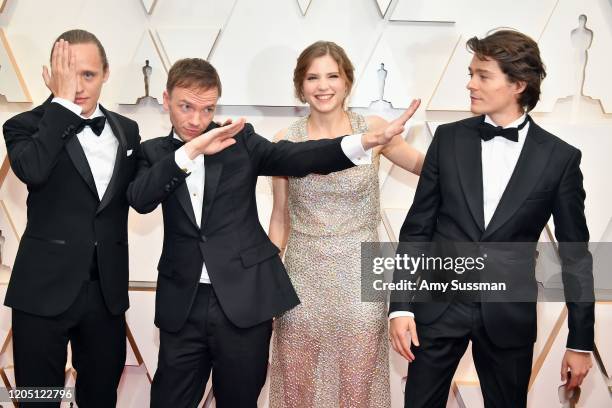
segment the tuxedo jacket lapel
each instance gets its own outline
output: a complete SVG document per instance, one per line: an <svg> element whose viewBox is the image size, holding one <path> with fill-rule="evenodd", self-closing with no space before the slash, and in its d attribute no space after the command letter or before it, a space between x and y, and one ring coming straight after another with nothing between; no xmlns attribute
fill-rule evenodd
<svg viewBox="0 0 612 408"><path fill-rule="evenodd" d="M204 161L205 165L205 179L203 203L201 226L203 229L209 213L212 207L222 171L223 166L222 162L213 156L206 156Z"/></svg>
<svg viewBox="0 0 612 408"><path fill-rule="evenodd" d="M99 199L93 175L83 149L75 134L66 142L65 147L66 151L78 172L89 187L95 197ZM42 105L45 110L52 102L54 96L52 93Z"/></svg>
<svg viewBox="0 0 612 408"><path fill-rule="evenodd" d="M535 187L536 183L540 180L542 173L545 169L553 147L552 143L546 143L541 136L543 130L532 121L530 124L523 148L511 177L496 209L481 239L485 240L508 221L523 204L525 200Z"/></svg>
<svg viewBox="0 0 612 408"><path fill-rule="evenodd" d="M118 140L118 144L115 162L112 175L106 190L98 208L97 213L101 212L106 207L113 197L116 191L116 188L120 174L121 167L127 151L127 141L123 129L118 120L114 117L113 113L108 111L100 105L100 108L104 114L115 136Z"/></svg>
<svg viewBox="0 0 612 408"><path fill-rule="evenodd" d="M178 200L189 219L195 227L195 228L199 228L196 221L195 215L189 195L189 193L186 182L183 182L176 188L175 193Z"/></svg>
<svg viewBox="0 0 612 408"><path fill-rule="evenodd" d="M195 215L187 186L186 181L179 184L175 191L176 197L187 216L196 229L198 225L196 221ZM166 151L165 154L176 151L179 147L174 141L174 133L172 128L169 135L166 138L164 147Z"/></svg>
<svg viewBox="0 0 612 408"><path fill-rule="evenodd" d="M207 156L205 155L204 159L205 177L203 203L202 214L200 226L203 229L213 204L223 167L223 164L219 155ZM205 133L219 126L213 120L206 129Z"/></svg>
<svg viewBox="0 0 612 408"><path fill-rule="evenodd" d="M73 135L64 146L75 167L79 173L91 190L95 197L99 198L93 175L83 149L76 135Z"/></svg>
<svg viewBox="0 0 612 408"><path fill-rule="evenodd" d="M465 123L464 126L457 132L455 140L455 157L462 189L471 214L482 234L484 230L483 188L481 149L481 141L477 129ZM480 237L472 237L476 240Z"/></svg>

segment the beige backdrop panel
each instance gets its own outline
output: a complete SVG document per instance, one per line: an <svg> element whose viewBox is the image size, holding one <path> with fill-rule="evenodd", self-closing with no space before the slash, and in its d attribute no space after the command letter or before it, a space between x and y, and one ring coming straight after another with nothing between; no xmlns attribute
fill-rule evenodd
<svg viewBox="0 0 612 408"><path fill-rule="evenodd" d="M48 3L35 0L8 0L0 14L0 27L16 63L5 66L6 57L0 61L0 79L5 68L15 72L0 82L0 94L7 96L20 89L28 89L34 104L16 102L0 96L0 122L45 100L49 93L41 79L41 66L48 61L51 43L60 32L78 26L96 33L106 47L112 73L101 98L104 105L138 121L143 139L167 135L171 127L160 103L169 63L185 55L208 57L218 69L225 88L217 118L245 116L263 136L272 139L273 134L307 112L293 97L292 73L297 55L305 46L318 39L334 40L346 49L356 68L356 85L351 102L359 113L394 118L413 97L422 97L423 105L411 122L404 138L425 153L437 125L469 116L466 85L469 56L463 43L470 35L481 35L495 26L515 26L538 38L554 35L558 21L578 21L569 0L532 2L480 1L338 0L334 1L264 0L207 1L135 0L60 0ZM612 117L604 112L599 101L581 97L578 104L571 98L561 99L551 91L542 96L553 101L546 113L534 115L537 122L583 150L583 169L587 194L587 216L593 239L612 239L609 184ZM119 391L119 406L127 408L147 406L151 379L155 371L159 336L153 324L154 291L132 290L128 324L130 328L128 362ZM562 305L544 304L539 305L538 341L535 346L534 363L535 372L529 407L555 406L554 392L559 384L558 372L566 330ZM154 282L163 234L160 210L147 215L129 214L131 280L143 287ZM414 194L418 179L383 160L380 173L383 222L379 228L381 241L395 240ZM6 240L2 260L10 267L27 218L25 203L27 190L11 171L0 171L0 228ZM605 335L612 311L609 305L598 305L597 342L602 359L593 369L583 393L583 406L605 406L611 403L604 372L612 373L612 346ZM469 352L460 362L448 407L482 407L475 370ZM603 99L609 88L610 57L595 47L585 76L585 94ZM608 0L591 0L583 2L589 11L589 23L598 41L605 40L612 25ZM10 334L10 310L0 308L0 376L13 385ZM556 89L568 54L548 40L540 44L551 79L546 89ZM396 353L390 352L392 407L402 407L402 386L407 364ZM269 178L261 178L256 189L261 223L267 228L272 200ZM370 103L379 99L380 84L377 70L383 62L387 71L383 99L393 103L393 107L370 109ZM145 94L142 66L147 58L154 70L149 82L151 98L142 98ZM4 297L9 272L1 273L0 297ZM267 391L262 392L259 406L266 407ZM75 379L68 370L67 384ZM0 160L6 156L2 143ZM590 17L599 9L600 17Z"/></svg>

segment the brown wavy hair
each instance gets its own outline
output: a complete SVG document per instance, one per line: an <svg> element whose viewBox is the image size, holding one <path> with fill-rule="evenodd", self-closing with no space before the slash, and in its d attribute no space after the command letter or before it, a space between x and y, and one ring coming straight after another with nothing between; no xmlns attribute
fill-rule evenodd
<svg viewBox="0 0 612 408"><path fill-rule="evenodd" d="M494 32L481 39L472 36L467 42L467 48L478 58L483 61L489 59L497 61L502 71L511 83L523 82L527 85L518 98L518 103L529 111L534 108L539 100L541 92L541 84L546 75L546 70L541 58L539 48L536 42L528 36L515 30L503 29Z"/></svg>

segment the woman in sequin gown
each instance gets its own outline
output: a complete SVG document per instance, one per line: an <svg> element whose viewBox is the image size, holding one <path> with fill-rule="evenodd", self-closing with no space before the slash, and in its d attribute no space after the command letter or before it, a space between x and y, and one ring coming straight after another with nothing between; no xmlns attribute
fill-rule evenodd
<svg viewBox="0 0 612 408"><path fill-rule="evenodd" d="M275 244L285 250L285 265L301 301L300 305L275 320L271 369L270 408L390 407L389 371L386 306L383 302L369 303L360 301L360 243L378 241L377 227L380 221L378 167L380 153L396 164L416 174L420 172L424 157L398 137L384 148L373 151L371 164L362 165L328 175L311 175L301 178L273 178L274 203L270 226L270 237ZM332 137L336 135L362 133L388 123L378 117L365 117L345 110L344 105L353 81L353 67L342 48L331 42L316 42L303 51L298 60L294 75L296 97L310 105L310 115L300 119L275 136L277 140L301 141Z"/></svg>

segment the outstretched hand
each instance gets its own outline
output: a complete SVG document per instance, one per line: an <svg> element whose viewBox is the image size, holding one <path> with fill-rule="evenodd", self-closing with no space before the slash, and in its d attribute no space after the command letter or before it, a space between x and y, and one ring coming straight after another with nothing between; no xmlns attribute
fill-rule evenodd
<svg viewBox="0 0 612 408"><path fill-rule="evenodd" d="M369 132L362 135L362 143L364 150L367 150L380 145L384 145L390 142L395 136L400 135L404 132L406 123L414 114L420 105L420 99L414 99L406 111L401 116L390 122L385 128L375 132Z"/></svg>
<svg viewBox="0 0 612 408"><path fill-rule="evenodd" d="M241 118L234 122L230 120L226 121L224 126L218 127L207 132L193 139L185 144L185 149L188 156L192 160L200 154L211 155L215 154L223 150L232 145L236 142L234 136L240 132L244 128L245 122L245 118Z"/></svg>

